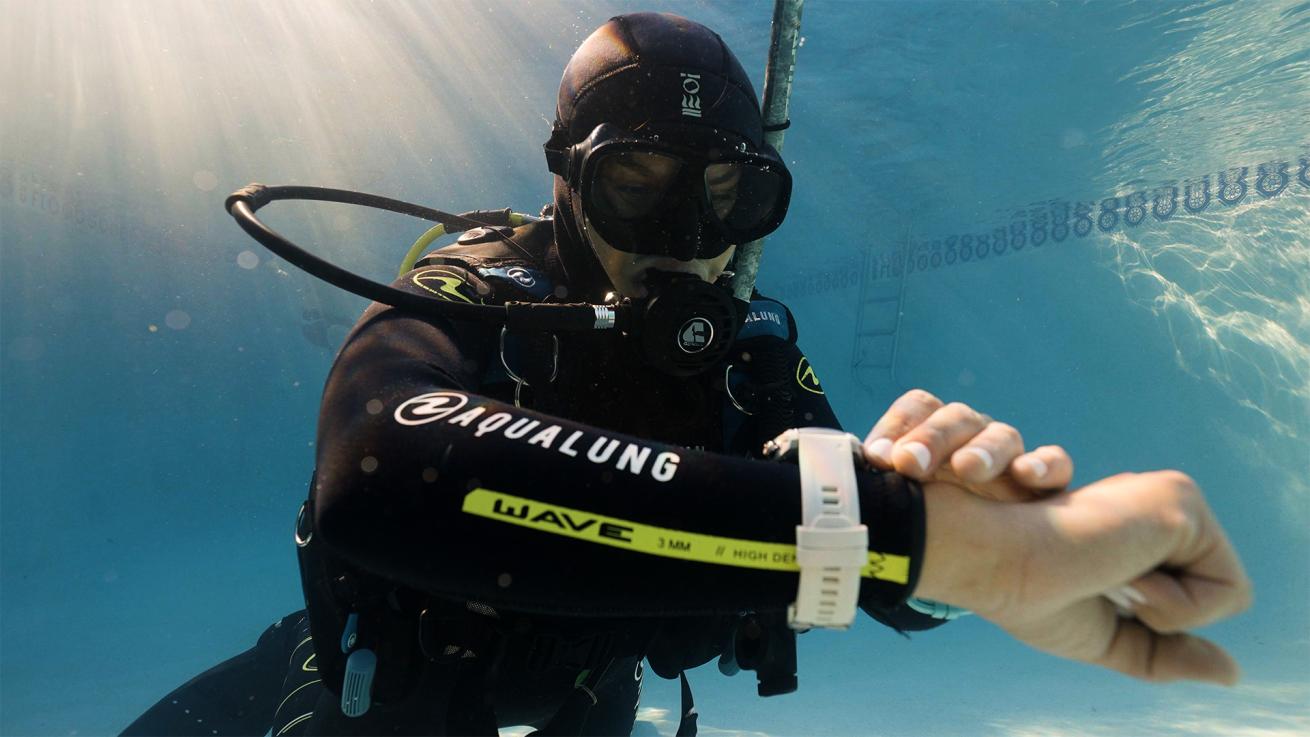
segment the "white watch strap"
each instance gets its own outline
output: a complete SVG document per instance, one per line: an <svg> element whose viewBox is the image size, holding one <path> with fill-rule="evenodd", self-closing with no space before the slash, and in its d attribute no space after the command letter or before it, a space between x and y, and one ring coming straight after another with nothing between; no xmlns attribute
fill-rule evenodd
<svg viewBox="0 0 1310 737"><path fill-rule="evenodd" d="M855 454L861 452L858 439L848 433L822 428L801 428L787 433L794 433L801 479L802 524L797 526L797 561L800 568L799 588L796 602L788 608L788 622L793 629L816 628L846 629L854 622L860 586L860 571L868 560L868 529L861 521L854 462Z"/></svg>

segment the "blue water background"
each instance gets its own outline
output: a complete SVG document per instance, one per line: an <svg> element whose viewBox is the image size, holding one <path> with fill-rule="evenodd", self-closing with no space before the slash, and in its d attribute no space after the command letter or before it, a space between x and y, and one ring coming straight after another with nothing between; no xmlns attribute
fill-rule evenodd
<svg viewBox="0 0 1310 737"><path fill-rule="evenodd" d="M1288 735L1310 733L1310 238L1310 3L818 2L807 4L786 153L797 183L789 220L770 240L759 288L787 298L828 395L849 430L865 432L892 398L914 385L968 403L1020 427L1030 445L1061 442L1077 460L1079 484L1122 470L1179 467L1201 482L1257 584L1255 608L1206 632L1231 650L1247 671L1239 689L1147 684L1033 652L977 619L906 640L866 619L848 633L810 633L801 640L799 693L762 701L749 674L724 679L711 664L692 673L704 734L831 735ZM652 8L679 12L718 29L761 85L771 7L759 2L630 4L90 3L0 1L0 486L0 735L112 734L179 682L250 645L267 624L301 606L290 529L311 469L318 394L337 342L364 304L307 277L259 249L220 210L223 196L249 181L350 186L455 211L508 205L532 213L549 197L542 153L560 70L577 43L615 11ZM271 223L346 265L385 280L422 226L408 219L337 206L292 204L268 213ZM647 680L638 733L673 734L677 682ZM1150 197L1207 176L1214 190L1207 206L1156 218ZM1234 202L1218 199L1222 171Z"/></svg>

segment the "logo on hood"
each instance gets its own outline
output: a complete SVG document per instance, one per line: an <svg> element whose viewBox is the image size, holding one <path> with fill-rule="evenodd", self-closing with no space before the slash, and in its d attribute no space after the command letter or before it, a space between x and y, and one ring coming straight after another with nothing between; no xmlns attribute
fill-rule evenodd
<svg viewBox="0 0 1310 737"><path fill-rule="evenodd" d="M699 95L701 89L700 74L680 73L682 92L682 116L701 118L701 103Z"/></svg>

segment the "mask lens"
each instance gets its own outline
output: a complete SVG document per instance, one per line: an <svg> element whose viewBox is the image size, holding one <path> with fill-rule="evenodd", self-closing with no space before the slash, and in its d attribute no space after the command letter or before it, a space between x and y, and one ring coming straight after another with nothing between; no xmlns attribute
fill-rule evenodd
<svg viewBox="0 0 1310 737"><path fill-rule="evenodd" d="M750 232L767 224L774 216L785 184L782 176L768 167L750 163L732 162L711 164L706 169L706 186L715 214L728 229L735 232Z"/></svg>
<svg viewBox="0 0 1310 737"><path fill-rule="evenodd" d="M711 206L717 218L725 223L736 206L740 189L743 165L735 162L710 164L705 168L705 184Z"/></svg>
<svg viewBox="0 0 1310 737"><path fill-rule="evenodd" d="M591 186L590 199L600 214L631 221L650 217L658 211L676 182L684 165L677 158L654 152L626 151L607 155L598 164Z"/></svg>

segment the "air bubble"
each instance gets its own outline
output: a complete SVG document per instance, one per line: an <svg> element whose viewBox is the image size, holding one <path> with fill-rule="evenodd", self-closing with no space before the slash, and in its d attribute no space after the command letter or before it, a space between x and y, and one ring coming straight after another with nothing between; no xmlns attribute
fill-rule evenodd
<svg viewBox="0 0 1310 737"><path fill-rule="evenodd" d="M1086 133L1082 130L1077 128L1070 128L1062 131L1060 144L1062 148L1067 149L1075 148L1085 145L1087 141Z"/></svg>
<svg viewBox="0 0 1310 737"><path fill-rule="evenodd" d="M191 316L186 312L182 310L170 310L165 317L165 324L169 327L175 330L184 330L191 324L192 320Z"/></svg>
<svg viewBox="0 0 1310 737"><path fill-rule="evenodd" d="M38 360L45 354L45 347L44 342L37 338L31 337L18 337L10 343L10 355L17 360L29 362Z"/></svg>
<svg viewBox="0 0 1310 737"><path fill-rule="evenodd" d="M207 170L197 170L193 176L193 183L196 188L206 192L211 191L218 185L218 178L214 173Z"/></svg>

